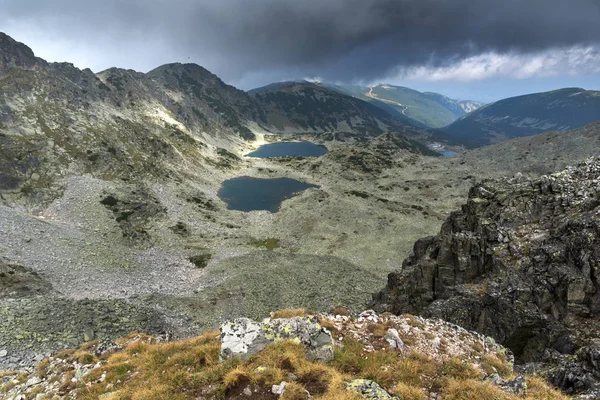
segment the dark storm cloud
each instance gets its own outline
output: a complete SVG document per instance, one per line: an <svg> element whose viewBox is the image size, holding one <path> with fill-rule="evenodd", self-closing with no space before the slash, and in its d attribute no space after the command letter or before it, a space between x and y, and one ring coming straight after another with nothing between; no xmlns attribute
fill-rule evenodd
<svg viewBox="0 0 600 400"><path fill-rule="evenodd" d="M206 0L202 1L182 0L131 0L92 2L77 0L1 0L0 26L11 21L27 21L52 35L86 41L92 46L100 40L119 46L127 42L141 53L153 53L154 45L169 49L170 57L185 60L189 57L229 80L240 80L245 74L289 71L293 74L316 75L335 80L374 79L384 76L397 68L428 65L441 66L489 51L518 54L572 46L598 46L600 42L600 0ZM137 54L121 54L124 59Z"/></svg>

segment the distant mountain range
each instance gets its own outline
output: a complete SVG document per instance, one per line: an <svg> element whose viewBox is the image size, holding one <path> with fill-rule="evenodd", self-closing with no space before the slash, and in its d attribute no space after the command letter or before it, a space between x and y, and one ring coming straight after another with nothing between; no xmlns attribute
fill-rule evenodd
<svg viewBox="0 0 600 400"><path fill-rule="evenodd" d="M316 84L304 81L275 83L253 91L250 95L263 109L265 117L262 123L265 128L271 131L278 131L291 133L298 132L336 132L371 137L388 132L400 132L411 137L422 135L424 131L410 123L407 118L397 118L386 111L369 103Z"/></svg>
<svg viewBox="0 0 600 400"><path fill-rule="evenodd" d="M408 88L386 84L382 84L370 87L366 86L333 84L319 81L318 85L332 90L370 103L386 111L391 115L422 128L441 128L450 124L466 114L484 105L484 103L469 100L463 101L451 99L441 94L430 92L421 92ZM297 81L275 83L249 91L249 93L259 93L279 89Z"/></svg>
<svg viewBox="0 0 600 400"><path fill-rule="evenodd" d="M386 109L392 109L420 125L430 128L440 128L450 124L466 114L484 105L484 103L469 100L463 101L451 99L441 94L430 92L420 92L409 88L384 84L369 87L323 84L326 86L338 91L357 97Z"/></svg>
<svg viewBox="0 0 600 400"><path fill-rule="evenodd" d="M515 97L501 100L478 109L466 115L442 130L471 148L497 143L514 138L535 135L543 132L554 131L567 131L600 120L600 91L591 91L578 88L567 88L558 90Z"/></svg>

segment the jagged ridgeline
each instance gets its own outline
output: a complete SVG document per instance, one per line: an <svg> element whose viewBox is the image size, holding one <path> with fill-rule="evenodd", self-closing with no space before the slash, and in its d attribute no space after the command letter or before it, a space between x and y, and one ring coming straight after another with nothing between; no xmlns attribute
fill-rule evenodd
<svg viewBox="0 0 600 400"><path fill-rule="evenodd" d="M220 157L209 145L229 149L255 137L254 131L277 133L287 132L332 133L361 138L393 133L403 141L403 147L418 152L432 154L425 146L406 138L404 133L415 137L424 134L420 129L393 118L385 112L362 101L309 84L256 95L251 95L226 84L210 72L195 64L168 64L145 73L114 68L95 74L90 69L80 70L67 63L48 63L34 55L30 48L0 32L0 191L17 191L43 199L55 197L56 182L68 175L89 174L106 179L132 179L136 177L181 177L193 169L202 170Z"/></svg>
<svg viewBox="0 0 600 400"><path fill-rule="evenodd" d="M373 305L378 309L399 313L407 312L444 319L491 336L510 348L521 363L538 363L535 368L564 390L571 393L590 391L599 396L600 382L600 343L597 338L600 327L600 158L594 158L578 166L534 180L518 178L481 184L471 188L468 203L446 220L439 235L422 239L417 242L410 257L404 261L402 271L389 275L387 287L375 296Z"/></svg>

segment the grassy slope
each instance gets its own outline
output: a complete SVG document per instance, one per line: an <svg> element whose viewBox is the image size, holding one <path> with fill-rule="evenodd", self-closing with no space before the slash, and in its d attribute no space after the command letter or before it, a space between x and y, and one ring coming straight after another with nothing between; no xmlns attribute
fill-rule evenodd
<svg viewBox="0 0 600 400"><path fill-rule="evenodd" d="M346 390L346 383L355 379L368 379L377 382L390 393L403 399L426 400L430 392L442 393L445 399L515 400L519 398L533 400L558 400L567 399L535 377L527 377L528 392L526 397L516 397L483 380L484 376L497 373L506 379L515 378L512 367L501 353L491 353L475 342L467 359L450 356L435 359L421 352L413 351L402 352L378 345L389 328L395 326L391 319L385 319L385 323L366 322L374 349L370 350L362 343L345 336L343 346L336 349L334 360L328 363L308 361L303 346L292 341L279 341L245 361L233 358L221 363L219 359L220 345L218 332L210 331L194 338L183 341L157 343L156 339L144 335L134 334L120 341L124 349L97 357L93 353L98 343L89 343L74 350L65 351L55 356L64 362L46 359L39 364L35 375L49 382L57 382L61 394L81 399L110 399L130 400L171 399L176 400L204 398L209 399L239 398L260 399L278 398L271 394L271 387L285 381L291 382L281 400L308 399L307 391L311 393L313 399L357 400L362 398ZM336 330L340 324L321 316L321 325L331 328L335 340L348 332ZM16 385L29 379L29 375L22 374L0 387L0 393L9 391ZM304 310L285 310L274 314L274 317L288 317L305 314ZM90 371L81 378L74 365L89 365ZM421 323L411 316L405 316L406 320L418 329ZM251 387L252 395L244 395L243 390ZM406 343L410 343L412 337L402 334Z"/></svg>
<svg viewBox="0 0 600 400"><path fill-rule="evenodd" d="M425 94L408 88L384 85L386 86L377 86L372 89L371 95L386 102L410 118L418 121L430 127L439 128L446 126L456 120L457 116L441 104Z"/></svg>
<svg viewBox="0 0 600 400"><path fill-rule="evenodd" d="M445 132L466 143L472 148L492 144L519 137L529 136L549 131L563 131L578 128L587 124L600 120L600 92L573 88L567 88L558 90L515 97L501 100L478 109L444 128Z"/></svg>

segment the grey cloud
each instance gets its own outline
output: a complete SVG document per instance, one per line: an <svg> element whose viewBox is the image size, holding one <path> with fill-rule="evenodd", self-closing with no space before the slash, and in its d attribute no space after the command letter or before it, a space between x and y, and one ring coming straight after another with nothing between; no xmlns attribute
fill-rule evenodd
<svg viewBox="0 0 600 400"><path fill-rule="evenodd" d="M100 41L113 43L117 49L124 42L141 53L151 53L161 49L168 49L169 57L197 61L229 81L242 81L247 74L268 74L272 71L280 76L296 75L321 77L334 80L373 80L386 75L398 68L420 66L442 66L488 51L519 53L535 52L557 47L600 46L600 2L596 0L289 0L131 0L92 2L77 0L3 0L0 30L3 22L25 20L35 24L52 35L87 41L91 46ZM137 54L122 54L123 59Z"/></svg>

